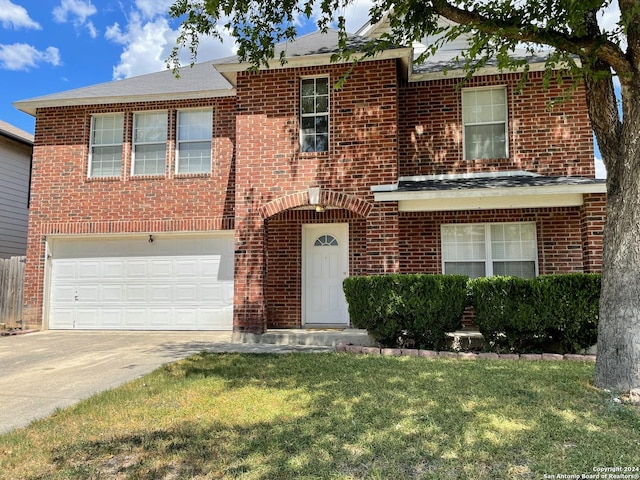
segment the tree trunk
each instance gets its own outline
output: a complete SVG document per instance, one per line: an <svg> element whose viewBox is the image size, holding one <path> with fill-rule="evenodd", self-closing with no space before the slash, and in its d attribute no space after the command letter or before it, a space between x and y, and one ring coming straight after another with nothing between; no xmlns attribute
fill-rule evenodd
<svg viewBox="0 0 640 480"><path fill-rule="evenodd" d="M604 145L603 155L608 169L607 188L607 214L603 242L602 288L601 293L595 382L597 386L625 392L640 386L640 109L638 102L640 88L635 81L623 85L623 97L628 104L624 105L624 124L620 124L616 132L609 132L609 139L616 137L616 145Z"/></svg>

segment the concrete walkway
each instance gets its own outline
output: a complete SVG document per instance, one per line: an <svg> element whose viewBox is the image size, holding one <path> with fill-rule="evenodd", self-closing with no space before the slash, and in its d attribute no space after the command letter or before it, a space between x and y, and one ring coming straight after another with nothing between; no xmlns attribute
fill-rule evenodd
<svg viewBox="0 0 640 480"><path fill-rule="evenodd" d="M58 408L67 407L98 392L111 389L151 372L164 364L169 363L202 351L258 353L285 353L297 351L333 351L332 347L315 346L231 343L231 332L91 332L47 331L0 338L0 434L27 425L35 419L46 417Z"/></svg>

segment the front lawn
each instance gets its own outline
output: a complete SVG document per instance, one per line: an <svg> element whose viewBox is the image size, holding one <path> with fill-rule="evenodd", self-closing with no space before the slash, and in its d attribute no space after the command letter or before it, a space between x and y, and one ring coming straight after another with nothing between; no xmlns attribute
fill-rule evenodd
<svg viewBox="0 0 640 480"><path fill-rule="evenodd" d="M97 396L22 429L0 436L0 479L176 479L181 478L306 479L536 479L564 475L596 474L599 467L640 467L640 415L636 408L619 403L614 395L592 387L593 363L569 362L463 360L329 354L270 355L234 354L201 354L163 368L139 380Z"/></svg>

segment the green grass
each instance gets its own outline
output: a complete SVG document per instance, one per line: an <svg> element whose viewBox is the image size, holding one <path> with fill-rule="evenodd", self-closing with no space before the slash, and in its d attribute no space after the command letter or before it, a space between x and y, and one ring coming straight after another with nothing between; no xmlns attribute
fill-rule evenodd
<svg viewBox="0 0 640 480"><path fill-rule="evenodd" d="M594 467L640 466L640 416L636 408L615 402L613 395L592 387L593 364L576 362L472 361L402 357L377 357L342 354L300 354L280 355L202 354L168 366L123 387L101 394L20 430L0 436L0 479L136 479L219 478L268 479L538 479L546 475L594 473Z"/></svg>

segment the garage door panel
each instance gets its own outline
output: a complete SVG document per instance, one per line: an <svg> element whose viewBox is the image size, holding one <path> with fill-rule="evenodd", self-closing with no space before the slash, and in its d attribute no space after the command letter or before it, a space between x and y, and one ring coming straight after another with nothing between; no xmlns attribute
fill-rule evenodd
<svg viewBox="0 0 640 480"><path fill-rule="evenodd" d="M131 284L126 286L125 301L129 303L148 303L147 289L147 285L133 284L132 286Z"/></svg>
<svg viewBox="0 0 640 480"><path fill-rule="evenodd" d="M191 284L182 284L176 285L175 290L176 297L175 300L178 303L186 303L195 304L198 300L198 284L193 283Z"/></svg>
<svg viewBox="0 0 640 480"><path fill-rule="evenodd" d="M181 237L177 235L154 235L154 243L150 244L147 237L125 238L53 239L49 303L49 329L69 329L198 330L231 329L233 316L233 236L226 234L207 237Z"/></svg>
<svg viewBox="0 0 640 480"><path fill-rule="evenodd" d="M151 272L151 276L156 279L165 278L172 278L173 266L173 262L170 260L152 260L150 263Z"/></svg>
<svg viewBox="0 0 640 480"><path fill-rule="evenodd" d="M126 277L133 279L145 279L149 277L148 266L148 260L128 260L126 263Z"/></svg>
<svg viewBox="0 0 640 480"><path fill-rule="evenodd" d="M124 297L124 289L123 285L119 284L103 284L101 287L101 301L109 303L118 303L123 301Z"/></svg>
<svg viewBox="0 0 640 480"><path fill-rule="evenodd" d="M169 284L155 284L149 287L149 300L154 304L162 303L166 303L171 304L174 300L173 289L173 285Z"/></svg>
<svg viewBox="0 0 640 480"><path fill-rule="evenodd" d="M126 327L131 328L136 328L143 329L146 325L146 320L148 316L146 308L124 308L123 311L126 321Z"/></svg>
<svg viewBox="0 0 640 480"><path fill-rule="evenodd" d="M103 270L102 279L108 279L120 280L124 277L125 269L125 262L120 260L121 261L103 261Z"/></svg>
<svg viewBox="0 0 640 480"><path fill-rule="evenodd" d="M103 308L101 310L100 323L103 328L120 328L122 325L122 313L123 313L121 308Z"/></svg>
<svg viewBox="0 0 640 480"><path fill-rule="evenodd" d="M149 309L150 316L149 314L150 321L149 326L155 329L171 329L172 323L172 308L156 309Z"/></svg>

